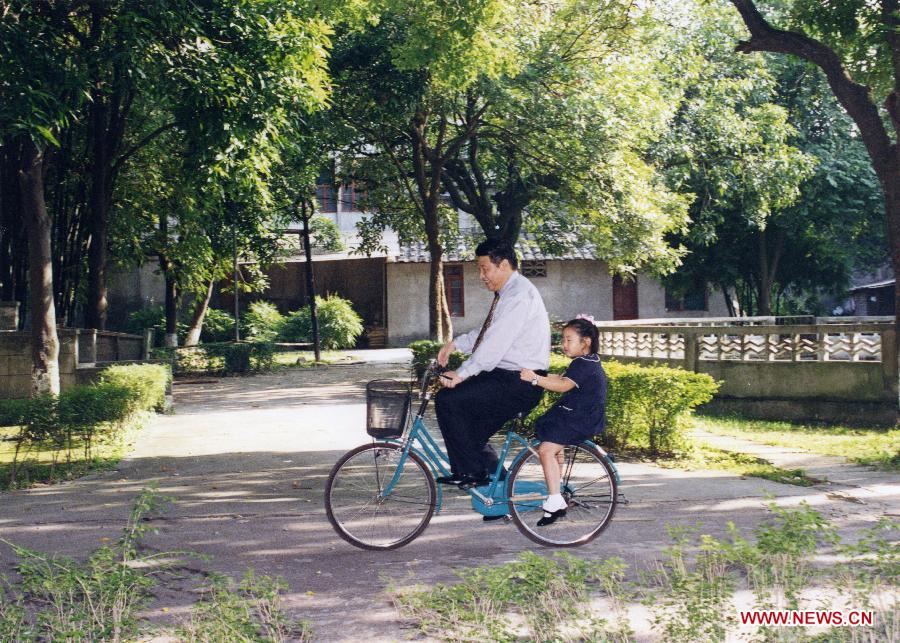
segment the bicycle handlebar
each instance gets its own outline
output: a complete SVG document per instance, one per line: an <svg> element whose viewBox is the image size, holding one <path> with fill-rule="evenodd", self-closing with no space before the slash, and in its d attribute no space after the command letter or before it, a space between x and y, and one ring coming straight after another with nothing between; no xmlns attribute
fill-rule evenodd
<svg viewBox="0 0 900 643"><path fill-rule="evenodd" d="M432 359L429 363L422 377L420 392L423 396L433 381L435 376L439 376L444 372L448 370L447 368L440 365L436 359Z"/></svg>

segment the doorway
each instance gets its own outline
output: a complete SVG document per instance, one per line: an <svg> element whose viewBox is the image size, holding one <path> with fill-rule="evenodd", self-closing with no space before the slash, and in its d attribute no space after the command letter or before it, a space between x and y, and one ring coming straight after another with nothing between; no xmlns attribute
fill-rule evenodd
<svg viewBox="0 0 900 643"><path fill-rule="evenodd" d="M637 284L637 279L632 279L628 281L624 281L620 275L613 275L613 320L630 320L639 318L638 309Z"/></svg>

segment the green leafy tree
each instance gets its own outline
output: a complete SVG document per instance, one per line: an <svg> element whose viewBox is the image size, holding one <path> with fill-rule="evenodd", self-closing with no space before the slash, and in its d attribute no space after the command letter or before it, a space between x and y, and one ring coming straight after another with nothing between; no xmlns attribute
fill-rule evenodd
<svg viewBox="0 0 900 643"><path fill-rule="evenodd" d="M768 20L753 0L731 0L749 32L749 38L738 43L736 50L741 53L769 52L794 56L809 62L821 69L835 98L856 125L882 190L888 243L895 274L900 275L900 149L896 143L900 128L900 0L846 1L797 0L785 6L777 5ZM896 327L900 332L900 280L895 286Z"/></svg>
<svg viewBox="0 0 900 643"><path fill-rule="evenodd" d="M685 246L690 251L678 273L667 280L675 290L686 290L711 284L718 286L730 303L730 291L737 291L743 313L772 314L772 295L790 283L781 278L796 226L790 221L791 207L801 194L801 184L812 174L816 159L793 144L798 131L789 123L789 111L776 102L781 87L762 59L734 59L730 45L740 32L736 19L694 6L693 32L677 34L675 44L679 64L674 68L672 82L682 85L683 97L669 131L657 151L672 189L695 196L690 208L691 228L673 236L672 243Z"/></svg>
<svg viewBox="0 0 900 643"><path fill-rule="evenodd" d="M455 112L448 108L448 98L463 93L481 77L493 78L515 67L514 26L522 23L521 4L508 0L468 0L451 4L432 0L413 4L396 0L385 0L378 22L361 31L349 31L337 39L332 67L336 86L333 114L344 126L336 139L345 153L342 171L365 182L370 208L375 214L362 229L367 248L377 245L380 232L390 226L405 239L425 239L430 255L429 304L429 332L434 339L443 340L453 336L443 283L443 235L450 210L442 203L443 179L447 166L474 132L468 128L454 129ZM471 105L472 113L484 112L485 103Z"/></svg>
<svg viewBox="0 0 900 643"><path fill-rule="evenodd" d="M664 133L677 95L663 84L657 59L662 43L652 10L627 1L609 0L599 3L561 2L533 17L528 11L529 5L520 5L526 18L517 27L515 45L519 67L497 78L484 77L456 100L457 126L473 132L444 174L444 183L454 206L472 215L487 238L500 237L514 243L523 229L535 235L544 249L559 250L589 242L615 269L630 272L642 267L665 271L674 267L679 252L662 241L665 233L684 225L685 201L668 190L647 159L647 146ZM474 112L472 105L488 105L482 112Z"/></svg>

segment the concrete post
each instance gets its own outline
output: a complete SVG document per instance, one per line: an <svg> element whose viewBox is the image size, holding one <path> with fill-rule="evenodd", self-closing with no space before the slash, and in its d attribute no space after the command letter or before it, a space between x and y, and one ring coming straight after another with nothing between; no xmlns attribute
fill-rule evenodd
<svg viewBox="0 0 900 643"><path fill-rule="evenodd" d="M141 354L142 356L142 360L148 360L150 357L150 353L153 346L154 338L154 328L148 328L144 330L144 335Z"/></svg>
<svg viewBox="0 0 900 643"><path fill-rule="evenodd" d="M14 331L18 330L19 301L2 301L0 304L0 330L9 330Z"/></svg>
<svg viewBox="0 0 900 643"><path fill-rule="evenodd" d="M689 371L698 372L699 352L698 334L692 329L685 328L681 330L684 334L684 368Z"/></svg>

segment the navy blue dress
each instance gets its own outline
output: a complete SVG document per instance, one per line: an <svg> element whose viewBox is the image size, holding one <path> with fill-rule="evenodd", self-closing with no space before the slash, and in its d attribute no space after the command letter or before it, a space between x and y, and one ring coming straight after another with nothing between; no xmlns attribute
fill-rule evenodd
<svg viewBox="0 0 900 643"><path fill-rule="evenodd" d="M577 444L602 432L605 428L605 410L607 379L597 353L574 358L563 376L574 382L576 387L563 394L557 402L542 416L535 423L538 438L543 441L547 441L559 444Z"/></svg>

